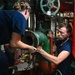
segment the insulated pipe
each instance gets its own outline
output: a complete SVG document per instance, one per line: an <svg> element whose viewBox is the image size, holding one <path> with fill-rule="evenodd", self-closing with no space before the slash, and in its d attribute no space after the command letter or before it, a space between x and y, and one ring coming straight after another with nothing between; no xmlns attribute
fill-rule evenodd
<svg viewBox="0 0 75 75"><path fill-rule="evenodd" d="M50 46L49 41L45 34L41 33L43 32L36 31L35 33L34 31L34 34L36 37L38 41L38 45L42 45L43 49L48 53L50 53Z"/></svg>
<svg viewBox="0 0 75 75"><path fill-rule="evenodd" d="M48 39L46 35L43 33L39 31L34 31L36 32L31 31L27 31L26 30L25 35L22 39L22 41L30 45L34 45L32 46L39 47L37 46L42 45L42 48L48 53L50 53L50 44Z"/></svg>
<svg viewBox="0 0 75 75"><path fill-rule="evenodd" d="M38 47L40 44L44 50L48 53L50 54L50 44L48 39L46 35L43 33L39 31L34 32L32 31L27 31L26 30L25 35L22 39L22 41L30 45L32 45L36 47ZM40 61L42 61L46 59L44 58L43 58L39 53L39 57L38 55Z"/></svg>

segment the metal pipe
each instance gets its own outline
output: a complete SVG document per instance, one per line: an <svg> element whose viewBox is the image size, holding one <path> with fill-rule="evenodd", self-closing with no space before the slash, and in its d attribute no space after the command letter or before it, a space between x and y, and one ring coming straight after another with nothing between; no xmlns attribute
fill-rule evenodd
<svg viewBox="0 0 75 75"><path fill-rule="evenodd" d="M34 31L36 32L31 31L27 31L26 30L25 35L22 40L24 42L30 45L32 45L36 47L39 47L37 46L42 45L42 47L46 52L50 54L50 44L48 39L46 35L43 33L39 31ZM39 57L41 60L41 62L43 57L41 56L40 55L39 53Z"/></svg>
<svg viewBox="0 0 75 75"><path fill-rule="evenodd" d="M29 15L28 22L28 28L30 28L30 17Z"/></svg>

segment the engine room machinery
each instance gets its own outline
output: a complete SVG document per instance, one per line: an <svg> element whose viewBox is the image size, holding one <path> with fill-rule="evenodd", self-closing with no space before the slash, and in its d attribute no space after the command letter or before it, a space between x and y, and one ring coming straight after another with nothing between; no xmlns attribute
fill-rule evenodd
<svg viewBox="0 0 75 75"><path fill-rule="evenodd" d="M50 41L53 39L48 39L47 34L47 32L52 30L52 26L54 25L55 27L54 30L56 30L56 22L57 24L64 20L62 20L62 18L64 19L66 18L62 17L61 16L61 11L63 14L64 10L66 13L66 11L70 11L74 13L75 13L75 7L74 9L75 5L73 4L74 2L74 0L70 1L71 0L64 0L66 1L62 0L27 0L30 4L32 9L31 12L31 14L28 20L28 23L27 28L25 32L25 36L22 39L22 41L30 45L32 45L36 47L38 47L40 44L44 50L48 53L51 54L51 50L52 44ZM29 71L31 72L26 74L29 75L34 75L36 74L32 72L36 72L37 74L35 75L39 75L40 72L40 75L42 75L42 72L46 74L44 75L50 74L48 73L52 73L50 72L57 67L55 66L57 65L53 64L44 58L38 53L30 54L27 50L17 49L16 48L15 56L15 60L16 60L15 64L18 68L18 71L24 71L24 70L29 72ZM1 0L0 3L0 10L11 10L14 2L18 1L16 0ZM73 75L75 75L75 62L74 60L71 66L72 74ZM73 52L75 58L75 33L72 34L74 34L73 37ZM75 22L74 23L74 30L75 28ZM52 20L56 20L53 22L52 24ZM61 75L61 73L60 73L56 75ZM55 34L54 34L55 37L57 35ZM75 18L73 19L75 20ZM59 20L60 22L58 22ZM55 25L54 24L55 21ZM54 32L56 33L56 31Z"/></svg>

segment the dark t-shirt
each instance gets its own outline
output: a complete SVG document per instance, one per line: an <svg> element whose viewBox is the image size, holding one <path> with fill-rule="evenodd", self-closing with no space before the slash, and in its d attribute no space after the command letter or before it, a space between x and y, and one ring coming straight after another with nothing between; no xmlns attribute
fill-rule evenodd
<svg viewBox="0 0 75 75"><path fill-rule="evenodd" d="M0 45L3 44L9 43L11 36L12 32L15 32L21 34L19 35L24 35L25 30L26 26L26 20L22 14L14 10L0 10Z"/></svg>
<svg viewBox="0 0 75 75"><path fill-rule="evenodd" d="M21 35L24 35L25 30L26 26L26 20L22 14L16 11L12 10L0 10L0 45L4 44L9 43L9 42L11 38L12 32L15 32ZM0 49L0 75L9 75L8 72L9 74L8 69L8 65L9 67L8 63L8 59L6 55L5 56L5 52L4 54Z"/></svg>
<svg viewBox="0 0 75 75"><path fill-rule="evenodd" d="M70 75L70 68L72 60L72 52L71 54L72 50L72 47L71 49L72 45L72 41L70 40L66 41L62 46L59 45L63 42L59 41L57 44L57 49L58 55L61 51L65 50L63 51L68 51L70 54L64 61L59 64L57 68L62 74L63 75Z"/></svg>

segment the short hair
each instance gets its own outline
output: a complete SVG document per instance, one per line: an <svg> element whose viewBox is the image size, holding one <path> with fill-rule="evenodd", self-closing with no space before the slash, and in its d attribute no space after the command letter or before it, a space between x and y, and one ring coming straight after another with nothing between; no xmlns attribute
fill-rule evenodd
<svg viewBox="0 0 75 75"><path fill-rule="evenodd" d="M31 8L29 4L26 0L19 0L13 5L13 9L16 10L20 11L29 10L30 13Z"/></svg>
<svg viewBox="0 0 75 75"><path fill-rule="evenodd" d="M59 29L63 27L64 27L68 30L66 31L70 33L70 37L71 37L73 32L73 27L69 24L71 23L60 23L58 27L59 27Z"/></svg>

